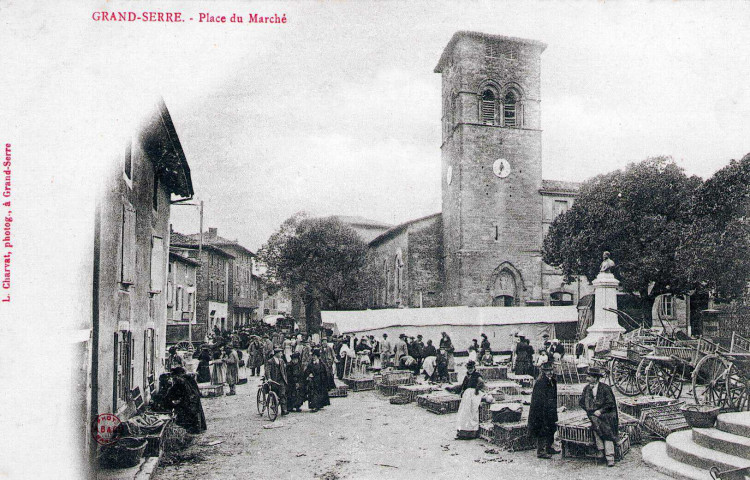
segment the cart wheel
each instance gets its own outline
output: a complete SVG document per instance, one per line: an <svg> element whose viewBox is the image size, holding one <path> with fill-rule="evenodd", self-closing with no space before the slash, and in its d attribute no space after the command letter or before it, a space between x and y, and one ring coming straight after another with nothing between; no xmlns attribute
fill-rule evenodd
<svg viewBox="0 0 750 480"><path fill-rule="evenodd" d="M641 389L638 382L637 373L637 365L626 360L622 360L617 358L613 358L610 363L609 370L609 375L610 385L615 387L621 393L627 396L634 396L642 393Z"/></svg>
<svg viewBox="0 0 750 480"><path fill-rule="evenodd" d="M192 346L190 342L187 341L183 341L176 344L176 349L181 351L185 351L189 352L192 351Z"/></svg>
<svg viewBox="0 0 750 480"><path fill-rule="evenodd" d="M745 411L750 410L750 381L744 372L739 369L735 363L731 363L726 375L727 401L728 405L733 409L737 411Z"/></svg>
<svg viewBox="0 0 750 480"><path fill-rule="evenodd" d="M279 412L279 400L277 394L274 392L269 392L268 398L267 413L268 419L274 422L277 417Z"/></svg>
<svg viewBox="0 0 750 480"><path fill-rule="evenodd" d="M261 387L259 387L257 393L256 402L257 400L257 407L258 413L262 416L266 408L266 401L265 396Z"/></svg>
<svg viewBox="0 0 750 480"><path fill-rule="evenodd" d="M729 366L727 362L719 356L711 354L704 357L697 363L692 375L692 387L694 399L698 405L709 405L721 407L727 405L727 395L726 374Z"/></svg>
<svg viewBox="0 0 750 480"><path fill-rule="evenodd" d="M646 368L646 381L649 395L657 395L675 398L679 398L682 388L682 384L678 370L678 367L666 363L651 361Z"/></svg>
<svg viewBox="0 0 750 480"><path fill-rule="evenodd" d="M652 361L642 358L638 365L636 369L636 380L639 386L641 394L644 394L648 392L647 378L646 371Z"/></svg>

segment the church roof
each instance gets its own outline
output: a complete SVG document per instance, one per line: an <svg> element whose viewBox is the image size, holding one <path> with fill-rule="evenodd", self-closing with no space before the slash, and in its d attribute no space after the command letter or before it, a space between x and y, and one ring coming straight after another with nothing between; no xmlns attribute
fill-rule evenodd
<svg viewBox="0 0 750 480"><path fill-rule="evenodd" d="M417 222L425 220L442 215L442 211L437 213L433 214L422 217L408 221L393 227L384 232L369 242L369 246L375 246L381 243L386 240L391 238L402 231L409 226Z"/></svg>
<svg viewBox="0 0 750 480"><path fill-rule="evenodd" d="M366 217L358 216L334 215L332 216L337 219L343 223L355 226L367 227L374 228L382 228L387 229L392 227L393 225L384 223L379 221L365 218Z"/></svg>
<svg viewBox="0 0 750 480"><path fill-rule="evenodd" d="M443 69L447 63L458 40L463 37L472 37L476 38L525 44L535 46L540 48L542 53L546 49L547 45L541 41L501 35L497 35L471 31L457 31L453 36L445 48L437 65L434 70L434 73L442 73Z"/></svg>
<svg viewBox="0 0 750 480"><path fill-rule="evenodd" d="M555 180L542 180L542 186L539 193L546 194L553 194L557 193L566 194L577 194L579 191L582 184L581 182L575 182Z"/></svg>

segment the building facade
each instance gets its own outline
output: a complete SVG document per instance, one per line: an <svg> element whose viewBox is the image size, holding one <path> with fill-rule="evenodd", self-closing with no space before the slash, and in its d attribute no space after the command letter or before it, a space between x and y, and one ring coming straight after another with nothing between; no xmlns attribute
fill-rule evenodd
<svg viewBox="0 0 750 480"><path fill-rule="evenodd" d="M123 421L133 414L133 390L137 388L148 402L150 389L163 371L167 322L167 290L170 205L175 199L192 197L193 189L189 167L166 105L161 101L152 116L124 147L98 204L95 218L92 307L88 373L88 390L91 399L87 404L89 423L102 413L114 413ZM96 446L88 431L86 448L95 467Z"/></svg>
<svg viewBox="0 0 750 480"><path fill-rule="evenodd" d="M555 217L572 206L580 184L542 179L541 93L540 89L541 55L546 46L538 41L472 32L457 32L446 47L435 69L442 77L442 212L390 228L370 241L371 260L382 274L369 299L370 307L487 306L570 305L591 290L586 282L566 285L560 272L544 264L541 251L544 234Z"/></svg>
<svg viewBox="0 0 750 480"><path fill-rule="evenodd" d="M176 344L194 338L202 339L205 334L205 328L200 328L196 321L197 270L200 263L181 254L175 249L171 249L169 256L169 266L167 276L167 288L166 292L167 304L167 344Z"/></svg>

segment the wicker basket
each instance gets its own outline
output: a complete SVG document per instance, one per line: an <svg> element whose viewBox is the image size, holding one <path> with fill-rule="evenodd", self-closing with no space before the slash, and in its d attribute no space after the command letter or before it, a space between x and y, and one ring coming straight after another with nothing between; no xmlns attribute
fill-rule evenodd
<svg viewBox="0 0 750 480"><path fill-rule="evenodd" d="M129 468L138 465L141 458L148 445L148 441L144 438L128 437L123 437L113 444L102 447L100 452L99 461L100 468Z"/></svg>
<svg viewBox="0 0 750 480"><path fill-rule="evenodd" d="M685 405L680 408L689 426L693 428L709 428L713 427L720 412L720 407L705 405Z"/></svg>
<svg viewBox="0 0 750 480"><path fill-rule="evenodd" d="M618 406L619 410L639 420L643 409L645 409L674 404L678 401L670 397L659 396L637 396L618 399Z"/></svg>
<svg viewBox="0 0 750 480"><path fill-rule="evenodd" d="M385 386L412 385L416 382L412 372L404 371L392 371L390 372L383 373L382 379L380 383Z"/></svg>
<svg viewBox="0 0 750 480"><path fill-rule="evenodd" d="M338 398L347 397L348 395L348 389L349 389L348 385L340 385L330 391L329 392L329 398Z"/></svg>
<svg viewBox="0 0 750 480"><path fill-rule="evenodd" d="M410 403L411 401L408 397L403 395L398 394L393 396L389 399L390 404L399 405L404 405Z"/></svg>
<svg viewBox="0 0 750 480"><path fill-rule="evenodd" d="M426 394L417 396L417 402L419 406L435 414L447 414L457 412L460 404L461 397L455 394L443 392L435 392L437 393Z"/></svg>
<svg viewBox="0 0 750 480"><path fill-rule="evenodd" d="M536 448L536 440L529 435L527 422L518 422L510 424L494 424L493 435L494 433L493 443L501 447L510 451L519 451L530 450Z"/></svg>
<svg viewBox="0 0 750 480"><path fill-rule="evenodd" d="M518 404L494 404L490 406L490 410L492 422L500 424L507 423L516 423L521 421L522 415L522 407Z"/></svg>
<svg viewBox="0 0 750 480"><path fill-rule="evenodd" d="M561 442L562 446L562 456L570 458L589 458L593 459L598 458L598 452L595 444L583 444L564 440ZM630 441L628 433L621 433L617 442L615 442L615 460L620 461L630 451Z"/></svg>
<svg viewBox="0 0 750 480"><path fill-rule="evenodd" d="M479 430L479 436L484 440L490 442L494 441L494 424L490 422L486 422L484 423L480 423Z"/></svg>
<svg viewBox="0 0 750 480"><path fill-rule="evenodd" d="M678 404L661 406L642 410L640 422L645 429L661 438L665 438L670 434L677 431L689 429L690 428L681 410L682 403Z"/></svg>
<svg viewBox="0 0 750 480"><path fill-rule="evenodd" d="M380 393L385 396L391 396L396 395L397 391L398 391L399 385L390 385L382 384L381 382L381 384L377 386L379 393Z"/></svg>
<svg viewBox="0 0 750 480"><path fill-rule="evenodd" d="M568 409L580 409L579 402L583 392L563 391L558 391L557 396L557 406L560 407L564 406Z"/></svg>
<svg viewBox="0 0 750 480"><path fill-rule="evenodd" d="M508 366L476 366L476 371L482 376L485 381L498 380L506 380L508 377Z"/></svg>
<svg viewBox="0 0 750 480"><path fill-rule="evenodd" d="M420 395L437 391L442 389L439 387L434 385L418 384L413 385L403 385L397 387L397 395L406 396L409 400L409 402L414 402L419 394Z"/></svg>
<svg viewBox="0 0 750 480"><path fill-rule="evenodd" d="M370 378L347 378L343 380L353 392L356 392L368 390L373 390L376 388L374 379Z"/></svg>

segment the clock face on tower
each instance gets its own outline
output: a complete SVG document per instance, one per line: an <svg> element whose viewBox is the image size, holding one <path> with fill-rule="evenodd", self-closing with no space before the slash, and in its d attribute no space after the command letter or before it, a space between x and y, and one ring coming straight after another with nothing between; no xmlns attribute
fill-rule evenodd
<svg viewBox="0 0 750 480"><path fill-rule="evenodd" d="M446 181L448 185L450 185L452 181L452 170L453 172L452 166L448 166L446 176Z"/></svg>
<svg viewBox="0 0 750 480"><path fill-rule="evenodd" d="M511 171L511 167L509 162L505 159L497 159L493 164L493 172L497 177L502 178L507 178Z"/></svg>

